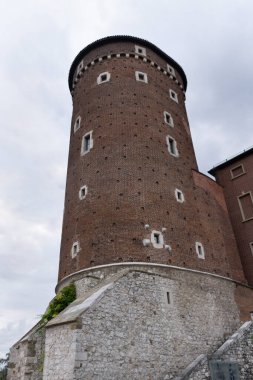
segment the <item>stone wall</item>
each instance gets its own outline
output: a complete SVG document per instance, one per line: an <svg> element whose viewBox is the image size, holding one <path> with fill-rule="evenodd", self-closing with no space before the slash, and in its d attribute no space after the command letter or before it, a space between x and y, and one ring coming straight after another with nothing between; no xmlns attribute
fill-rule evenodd
<svg viewBox="0 0 253 380"><path fill-rule="evenodd" d="M221 345L227 335L236 330L239 325L239 311L234 300L234 283L223 279L184 271L175 271L166 276L159 273L150 273L139 270L127 270L121 276L119 272L116 278L112 276L91 289L86 296L76 301L48 325L46 344L46 354L44 379L48 380L115 379L161 379L169 373L170 380L186 367L188 363L192 361L202 353L210 354Z"/></svg>

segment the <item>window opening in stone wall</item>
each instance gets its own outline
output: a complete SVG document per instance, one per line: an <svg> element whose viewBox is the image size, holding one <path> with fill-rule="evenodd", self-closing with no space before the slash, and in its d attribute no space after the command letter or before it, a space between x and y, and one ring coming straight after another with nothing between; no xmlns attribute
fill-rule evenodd
<svg viewBox="0 0 253 380"><path fill-rule="evenodd" d="M171 115L171 114L166 111L164 111L164 119L165 123L172 127L174 126L173 119Z"/></svg>
<svg viewBox="0 0 253 380"><path fill-rule="evenodd" d="M177 104L178 102L178 96L176 92L170 89L169 91L170 95L170 98L176 102Z"/></svg>
<svg viewBox="0 0 253 380"><path fill-rule="evenodd" d="M86 197L88 190L87 186L85 185L86 186L82 186L79 191L79 198L82 200Z"/></svg>
<svg viewBox="0 0 253 380"><path fill-rule="evenodd" d="M203 247L202 243L198 242L195 243L196 250L198 257L199 258L204 259L205 257L204 247Z"/></svg>
<svg viewBox="0 0 253 380"><path fill-rule="evenodd" d="M85 135L84 135L82 140L81 155L83 155L89 152L93 147L93 145L92 132L90 132Z"/></svg>
<svg viewBox="0 0 253 380"><path fill-rule="evenodd" d="M253 218L253 200L251 192L247 192L239 196L238 197L239 206L241 211L243 221L245 221L249 220Z"/></svg>
<svg viewBox="0 0 253 380"><path fill-rule="evenodd" d="M252 256L253 254L253 242L250 242L249 244L250 246Z"/></svg>
<svg viewBox="0 0 253 380"><path fill-rule="evenodd" d="M72 258L76 257L77 254L80 250L79 242L77 241L73 243L71 250L71 254Z"/></svg>
<svg viewBox="0 0 253 380"><path fill-rule="evenodd" d="M170 303L170 294L171 293L167 292L167 301L169 305Z"/></svg>
<svg viewBox="0 0 253 380"><path fill-rule="evenodd" d="M147 74L142 72L136 71L135 74L136 80L139 81L146 83L148 83L148 81Z"/></svg>
<svg viewBox="0 0 253 380"><path fill-rule="evenodd" d="M152 231L151 236L151 243L153 244L154 248L163 248L164 242L163 236L161 232L159 231Z"/></svg>
<svg viewBox="0 0 253 380"><path fill-rule="evenodd" d="M74 126L74 133L80 128L81 122L81 116L78 116L75 121Z"/></svg>
<svg viewBox="0 0 253 380"><path fill-rule="evenodd" d="M176 199L178 202L183 203L185 199L184 200L184 195L182 191L178 189L176 189L175 192Z"/></svg>
<svg viewBox="0 0 253 380"><path fill-rule="evenodd" d="M145 48L135 45L135 53L145 56L146 56L146 48Z"/></svg>
<svg viewBox="0 0 253 380"><path fill-rule="evenodd" d="M170 154L176 157L179 155L178 153L176 140L170 136L167 136L167 138L168 150Z"/></svg>
<svg viewBox="0 0 253 380"><path fill-rule="evenodd" d="M108 72L104 72L100 74L97 79L97 83L99 84L107 82L110 80L110 73Z"/></svg>
<svg viewBox="0 0 253 380"><path fill-rule="evenodd" d="M167 70L171 75L175 76L175 71L173 67L168 64L167 65Z"/></svg>
<svg viewBox="0 0 253 380"><path fill-rule="evenodd" d="M83 61L81 61L78 66L77 69L77 75L79 75L80 74L82 70L84 65L83 66Z"/></svg>
<svg viewBox="0 0 253 380"><path fill-rule="evenodd" d="M245 172L243 164L241 164L233 168L232 167L230 171L231 175L232 180L233 179L238 177L244 174L245 174Z"/></svg>

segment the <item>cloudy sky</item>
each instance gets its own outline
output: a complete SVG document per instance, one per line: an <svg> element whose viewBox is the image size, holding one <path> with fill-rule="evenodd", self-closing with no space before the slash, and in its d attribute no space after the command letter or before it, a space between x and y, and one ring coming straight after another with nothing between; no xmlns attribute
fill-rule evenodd
<svg viewBox="0 0 253 380"><path fill-rule="evenodd" d="M253 0L81 0L0 0L0 48L1 52L0 81L1 85L0 122L0 275L0 356L4 355L12 344L37 322L54 293L57 277L66 170L71 112L71 97L68 90L67 79L70 66L77 53L88 44L107 35L128 34L146 39L157 45L180 64L184 69L188 78L187 107L195 148L200 170L206 173L213 165L253 145L253 109L252 105L253 89Z"/></svg>

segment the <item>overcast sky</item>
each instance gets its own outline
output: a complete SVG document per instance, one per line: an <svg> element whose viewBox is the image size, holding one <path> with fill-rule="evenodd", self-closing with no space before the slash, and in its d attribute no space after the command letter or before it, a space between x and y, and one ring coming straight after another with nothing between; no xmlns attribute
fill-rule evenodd
<svg viewBox="0 0 253 380"><path fill-rule="evenodd" d="M67 82L69 68L77 53L84 47L95 40L109 35L122 34L134 35L148 40L162 49L182 66L188 78L187 107L199 169L205 173L215 164L253 145L253 109L252 105L253 83L253 4L252 0L85 0L0 0L0 42L1 60L0 75L1 91L0 114L0 164L0 356L4 355L14 343L36 323L54 294L57 277L66 171L72 102Z"/></svg>

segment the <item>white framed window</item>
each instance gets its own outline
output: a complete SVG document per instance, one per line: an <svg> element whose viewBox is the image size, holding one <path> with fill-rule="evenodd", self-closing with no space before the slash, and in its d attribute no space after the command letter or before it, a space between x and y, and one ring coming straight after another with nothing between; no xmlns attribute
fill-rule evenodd
<svg viewBox="0 0 253 380"><path fill-rule="evenodd" d="M146 56L146 48L136 45L135 46L135 53L140 54L138 55Z"/></svg>
<svg viewBox="0 0 253 380"><path fill-rule="evenodd" d="M92 130L84 135L82 139L81 150L81 155L84 155L90 151L93 147Z"/></svg>
<svg viewBox="0 0 253 380"><path fill-rule="evenodd" d="M148 79L147 74L142 72L136 71L135 74L136 80L139 81L146 83L148 83Z"/></svg>
<svg viewBox="0 0 253 380"><path fill-rule="evenodd" d="M250 246L252 256L253 254L253 242L250 242L249 244Z"/></svg>
<svg viewBox="0 0 253 380"><path fill-rule="evenodd" d="M159 231L157 231L153 230L151 234L151 243L153 244L154 248L163 248L164 242L163 236L161 232Z"/></svg>
<svg viewBox="0 0 253 380"><path fill-rule="evenodd" d="M195 244L196 252L198 256L198 258L203 259L205 259L205 255L204 248L202 244L203 243L197 242Z"/></svg>
<svg viewBox="0 0 253 380"><path fill-rule="evenodd" d="M175 76L175 71L173 67L171 65L167 64L167 70L171 75Z"/></svg>
<svg viewBox="0 0 253 380"><path fill-rule="evenodd" d="M167 141L168 149L169 153L175 157L178 157L179 155L177 147L177 143L175 139L173 137L169 136L166 137Z"/></svg>
<svg viewBox="0 0 253 380"><path fill-rule="evenodd" d="M246 192L237 197L240 209L242 216L243 221L247 221L248 220L253 219L253 200L252 196L251 191L247 192Z"/></svg>
<svg viewBox="0 0 253 380"><path fill-rule="evenodd" d="M88 190L87 186L85 185L81 187L79 191L79 196L80 200L82 200L86 197Z"/></svg>
<svg viewBox="0 0 253 380"><path fill-rule="evenodd" d="M100 84L107 82L110 80L111 74L108 72L104 72L100 74L99 75L97 78L97 83Z"/></svg>
<svg viewBox="0 0 253 380"><path fill-rule="evenodd" d="M172 127L174 127L174 124L173 119L170 113L166 111L164 111L164 122L168 125Z"/></svg>
<svg viewBox="0 0 253 380"><path fill-rule="evenodd" d="M246 173L244 168L243 164L239 164L241 165L238 165L230 169L231 177L233 179L238 177Z"/></svg>
<svg viewBox="0 0 253 380"><path fill-rule="evenodd" d="M77 69L77 74L78 76L81 72L84 66L83 61L81 61L78 66Z"/></svg>
<svg viewBox="0 0 253 380"><path fill-rule="evenodd" d="M177 201L181 203L183 203L185 200L184 195L182 191L178 189L175 189L175 196Z"/></svg>
<svg viewBox="0 0 253 380"><path fill-rule="evenodd" d="M80 128L81 122L81 116L78 116L75 121L74 126L74 133Z"/></svg>
<svg viewBox="0 0 253 380"><path fill-rule="evenodd" d="M178 102L178 96L176 92L171 89L169 90L170 98L176 102L177 104Z"/></svg>
<svg viewBox="0 0 253 380"><path fill-rule="evenodd" d="M71 249L71 256L72 258L76 257L78 253L80 250L80 246L79 241L77 241L73 243Z"/></svg>

